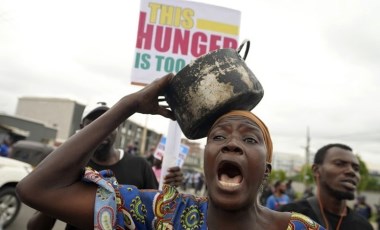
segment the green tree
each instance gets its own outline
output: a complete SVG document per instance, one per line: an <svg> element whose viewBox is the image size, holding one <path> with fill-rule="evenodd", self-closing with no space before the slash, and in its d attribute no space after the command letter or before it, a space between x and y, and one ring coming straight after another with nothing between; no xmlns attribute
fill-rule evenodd
<svg viewBox="0 0 380 230"><path fill-rule="evenodd" d="M272 171L269 177L269 181L271 182L279 180L281 181L285 181L286 179L286 172L283 170L272 170Z"/></svg>
<svg viewBox="0 0 380 230"><path fill-rule="evenodd" d="M300 173L300 177L301 181L302 182L307 185L310 185L314 183L314 179L312 171L311 165L307 165L305 164L301 169Z"/></svg>
<svg viewBox="0 0 380 230"><path fill-rule="evenodd" d="M373 191L380 191L380 182L376 177L369 175L368 182L366 188L366 190Z"/></svg>
<svg viewBox="0 0 380 230"><path fill-rule="evenodd" d="M357 157L359 161L360 168L359 172L361 177L360 182L357 188L358 192L360 192L366 189L369 179L369 172L365 162L363 161L359 155L358 153L357 156Z"/></svg>

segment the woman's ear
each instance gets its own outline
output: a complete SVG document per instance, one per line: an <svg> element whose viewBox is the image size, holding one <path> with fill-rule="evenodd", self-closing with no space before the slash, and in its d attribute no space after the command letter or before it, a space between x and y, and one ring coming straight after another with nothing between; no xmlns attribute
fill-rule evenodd
<svg viewBox="0 0 380 230"><path fill-rule="evenodd" d="M265 177L268 178L271 172L272 167L271 164L272 163L267 162L266 164L266 168L264 174Z"/></svg>

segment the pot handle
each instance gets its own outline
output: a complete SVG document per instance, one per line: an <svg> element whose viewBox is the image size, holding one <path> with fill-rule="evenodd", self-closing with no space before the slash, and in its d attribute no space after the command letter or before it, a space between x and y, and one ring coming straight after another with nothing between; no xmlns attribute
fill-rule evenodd
<svg viewBox="0 0 380 230"><path fill-rule="evenodd" d="M245 49L245 52L243 58L245 60L248 54L248 53L250 46L250 41L247 39L246 38L238 48L237 51L239 54L240 52L244 46L245 45L247 45Z"/></svg>

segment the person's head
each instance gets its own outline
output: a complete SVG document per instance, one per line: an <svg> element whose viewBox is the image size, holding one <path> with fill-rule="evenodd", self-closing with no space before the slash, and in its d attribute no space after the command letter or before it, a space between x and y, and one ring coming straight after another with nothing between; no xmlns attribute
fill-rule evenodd
<svg viewBox="0 0 380 230"><path fill-rule="evenodd" d="M279 180L275 182L274 187L274 192L277 193L284 194L286 190L286 185L283 181Z"/></svg>
<svg viewBox="0 0 380 230"><path fill-rule="evenodd" d="M99 161L106 161L116 139L117 133L117 129L115 129L111 134L104 139L102 143L100 143L94 152L93 157ZM92 108L88 109L83 113L82 120L80 126L81 129L85 127L109 110L109 107L103 102L98 102L97 105Z"/></svg>
<svg viewBox="0 0 380 230"><path fill-rule="evenodd" d="M3 139L2 143L8 146L11 146L13 143L13 139L11 137L7 137Z"/></svg>
<svg viewBox="0 0 380 230"><path fill-rule="evenodd" d="M306 187L304 192L307 193L313 193L313 187L312 186L308 186Z"/></svg>
<svg viewBox="0 0 380 230"><path fill-rule="evenodd" d="M360 179L359 168L359 160L353 153L352 149L346 145L337 143L335 144L329 144L319 149L315 155L314 162L312 167L314 176L316 180L318 188L323 192L339 200L354 199L356 189Z"/></svg>
<svg viewBox="0 0 380 230"><path fill-rule="evenodd" d="M292 180L290 178L286 183L286 187L289 188L291 188L292 184Z"/></svg>
<svg viewBox="0 0 380 230"><path fill-rule="evenodd" d="M105 102L99 102L95 105L86 107L86 108L82 115L82 119L80 125L81 130L83 128L102 115L107 111L109 110L109 108L106 104Z"/></svg>
<svg viewBox="0 0 380 230"><path fill-rule="evenodd" d="M268 130L264 123L256 116L252 113L248 111L233 111L224 115L217 119L209 131L204 153L204 159L205 179L208 189L209 199L214 205L227 210L238 210L250 206L257 201L258 192L264 178L269 176L271 170L272 150L272 141Z"/></svg>
<svg viewBox="0 0 380 230"><path fill-rule="evenodd" d="M357 198L357 202L361 204L365 204L366 198L364 195L359 195Z"/></svg>
<svg viewBox="0 0 380 230"><path fill-rule="evenodd" d="M149 150L149 155L153 155L155 152L156 148L155 147L151 147Z"/></svg>
<svg viewBox="0 0 380 230"><path fill-rule="evenodd" d="M157 168L158 169L160 169L162 166L162 160L155 157L154 156L153 162L153 166Z"/></svg>

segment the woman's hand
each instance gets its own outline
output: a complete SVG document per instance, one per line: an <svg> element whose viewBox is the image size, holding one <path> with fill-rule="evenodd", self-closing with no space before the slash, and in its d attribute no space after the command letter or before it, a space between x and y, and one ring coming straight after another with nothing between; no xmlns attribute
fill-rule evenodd
<svg viewBox="0 0 380 230"><path fill-rule="evenodd" d="M164 178L164 184L168 184L177 187L179 187L182 183L184 179L183 174L180 168L181 167L176 166L168 169L168 172Z"/></svg>
<svg viewBox="0 0 380 230"><path fill-rule="evenodd" d="M157 79L139 91L135 93L137 104L136 112L146 114L158 114L171 119L175 120L174 114L166 104L165 106L159 103L165 101L164 96L167 90L170 80L175 76L171 73Z"/></svg>

